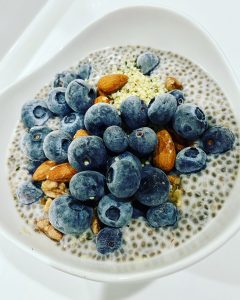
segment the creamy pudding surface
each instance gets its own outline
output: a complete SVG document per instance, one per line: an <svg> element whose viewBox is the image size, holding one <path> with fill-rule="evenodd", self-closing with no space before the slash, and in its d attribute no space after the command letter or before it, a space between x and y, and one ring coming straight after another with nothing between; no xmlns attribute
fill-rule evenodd
<svg viewBox="0 0 240 300"><path fill-rule="evenodd" d="M123 234L123 241L120 249L110 254L102 255L96 251L95 237L90 229L80 236L64 235L60 242L56 242L56 247L69 252L81 258L99 260L109 260L119 262L133 261L157 256L176 247L179 247L201 231L211 222L215 219L222 208L228 200L237 176L240 160L238 127L233 112L227 99L221 89L211 77L197 65L185 58L175 53L138 46L125 46L105 49L92 53L69 70L76 70L81 63L88 62L92 63L92 72L88 83L95 85L102 75L114 73L123 73L129 76L129 80L122 90L111 95L111 104L118 109L120 104L127 96L135 94L148 103L155 96L166 91L164 87L164 81L167 76L176 77L183 85L186 99L185 103L193 103L197 105L205 112L209 125L220 125L228 128L235 134L235 142L233 150L217 155L209 155L207 159L207 168L198 173L187 175L181 175L181 187L183 194L178 204L181 217L176 228L151 228L142 217L133 220L126 226L122 228ZM32 228L36 229L36 221L47 217L47 213L43 209L43 205L39 202L29 205L22 205L17 201L16 190L19 184L25 180L31 180L32 175L27 172L26 167L29 161L20 150L21 139L26 130L21 122L18 123L10 145L8 158L9 180L16 208L21 218ZM160 59L160 64L153 71L149 77L143 76L135 67L136 58L139 54L149 50L157 55ZM46 99L51 88L51 82L38 91L35 96L36 99ZM58 129L60 118L55 116L44 124L52 129ZM68 191L66 186L64 191Z"/></svg>

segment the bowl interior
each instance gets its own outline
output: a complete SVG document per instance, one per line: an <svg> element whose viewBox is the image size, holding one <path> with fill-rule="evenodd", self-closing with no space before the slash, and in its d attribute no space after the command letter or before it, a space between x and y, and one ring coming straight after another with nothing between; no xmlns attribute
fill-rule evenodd
<svg viewBox="0 0 240 300"><path fill-rule="evenodd" d="M237 196L240 185L240 179L237 179L227 202L218 217L194 238L180 247L158 257L143 261L122 264L84 260L62 251L43 235L39 235L29 229L18 215L7 184L7 170L5 163L7 147L16 123L19 118L21 106L26 100L31 99L40 87L52 79L55 73L72 65L90 52L110 46L137 44L176 52L188 58L202 67L217 81L226 95L235 113L236 119L240 121L240 108L238 104L240 93L232 72L226 60L212 39L201 29L188 19L168 9L153 7L130 7L132 8L121 9L111 13L91 25L81 33L65 48L47 64L25 79L13 86L0 96L2 126L0 127L1 139L0 147L2 172L0 178L2 205L0 212L0 230L16 244L53 266L66 272L74 274L82 277L100 281L113 281L143 279L149 277L162 276L183 268L207 255L214 250L230 237L238 228L240 209L240 203Z"/></svg>

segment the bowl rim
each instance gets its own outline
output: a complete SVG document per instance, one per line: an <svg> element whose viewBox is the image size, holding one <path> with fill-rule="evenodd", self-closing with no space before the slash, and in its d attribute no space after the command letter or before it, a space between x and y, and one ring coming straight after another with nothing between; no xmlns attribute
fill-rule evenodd
<svg viewBox="0 0 240 300"><path fill-rule="evenodd" d="M7 228L3 226L0 226L0 234L5 238L21 249L54 268L68 274L87 279L100 282L116 282L137 281L166 276L178 271L182 270L200 261L218 249L237 233L240 228L240 222L234 221L234 223L230 224L223 234L219 236L199 250L186 257L160 269L149 270L142 272L127 274L128 273L120 274L87 272L80 269L73 269L66 264L56 260L49 259L49 257L36 251L32 251L26 244L16 239L9 233ZM233 80L239 92L240 92L238 79L235 71L232 67L231 64L221 48L216 41L200 23L185 13L177 11L172 7L163 5L131 5L115 9L105 14L92 22L85 27L53 57L50 60L51 61L54 57L62 52L67 48L74 44L80 35L99 22L103 22L104 19L117 13L126 11L130 9L146 8L150 8L167 11L190 22L192 26L193 26L203 33L212 45L213 44L218 51L226 65L232 75L231 81ZM0 93L1 98L6 93L12 90L23 82L29 79L34 75L41 71L50 62L48 61L33 72L9 86Z"/></svg>

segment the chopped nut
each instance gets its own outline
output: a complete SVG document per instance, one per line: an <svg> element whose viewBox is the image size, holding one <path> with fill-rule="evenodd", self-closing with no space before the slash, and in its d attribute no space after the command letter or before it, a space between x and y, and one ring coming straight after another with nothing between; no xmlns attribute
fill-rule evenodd
<svg viewBox="0 0 240 300"><path fill-rule="evenodd" d="M75 139L79 137L88 136L89 134L86 130L82 129L81 129L77 131L74 136L73 139Z"/></svg>
<svg viewBox="0 0 240 300"><path fill-rule="evenodd" d="M50 198L48 198L45 204L43 210L45 210L43 211L47 213L53 200Z"/></svg>
<svg viewBox="0 0 240 300"><path fill-rule="evenodd" d="M64 194L68 193L68 189L66 187L65 183L61 182L57 182L49 180L45 180L47 181L43 181L41 187L44 193L49 197L54 199L55 198Z"/></svg>
<svg viewBox="0 0 240 300"><path fill-rule="evenodd" d="M50 238L56 241L60 241L62 239L63 235L63 234L54 228L50 223L48 219L42 219L44 220L39 220L37 223L37 228L45 234Z"/></svg>
<svg viewBox="0 0 240 300"><path fill-rule="evenodd" d="M181 82L175 78L173 77L167 77L165 83L165 88L169 91L173 90L178 89L182 90L183 88L183 86Z"/></svg>
<svg viewBox="0 0 240 300"><path fill-rule="evenodd" d="M175 175L168 175L168 178L171 184L174 185L180 185L181 181L180 177Z"/></svg>
<svg viewBox="0 0 240 300"><path fill-rule="evenodd" d="M99 103L109 103L110 101L110 99L108 97L104 96L99 96L94 100L94 104Z"/></svg>
<svg viewBox="0 0 240 300"><path fill-rule="evenodd" d="M179 152L185 148L186 146L182 144L176 142L174 143L176 151L177 152Z"/></svg>
<svg viewBox="0 0 240 300"><path fill-rule="evenodd" d="M43 198L40 199L40 203L41 205L45 205L47 200L47 199L43 197Z"/></svg>
<svg viewBox="0 0 240 300"><path fill-rule="evenodd" d="M99 221L98 217L94 216L92 221L91 228L91 229L94 234L98 234L98 233L101 229L100 219Z"/></svg>
<svg viewBox="0 0 240 300"><path fill-rule="evenodd" d="M47 236L53 240L58 241L60 241L62 239L63 235L62 233L55 229L52 225L49 225L44 228L44 232Z"/></svg>
<svg viewBox="0 0 240 300"><path fill-rule="evenodd" d="M44 231L44 228L50 224L48 219L41 219L43 220L39 220L36 225L39 230Z"/></svg>
<svg viewBox="0 0 240 300"><path fill-rule="evenodd" d="M170 200L174 203L175 203L177 207L180 207L182 204L182 200L183 190L181 189L176 189L176 190L171 192L170 195Z"/></svg>

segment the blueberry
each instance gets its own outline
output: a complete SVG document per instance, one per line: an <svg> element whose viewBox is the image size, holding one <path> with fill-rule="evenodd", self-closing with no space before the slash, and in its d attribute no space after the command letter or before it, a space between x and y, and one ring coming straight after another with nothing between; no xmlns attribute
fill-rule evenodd
<svg viewBox="0 0 240 300"><path fill-rule="evenodd" d="M75 112L74 112L67 115L61 120L61 123L60 128L67 133L72 136L76 133L77 130L81 129L85 129L84 122L84 115L79 114Z"/></svg>
<svg viewBox="0 0 240 300"><path fill-rule="evenodd" d="M131 152L125 151L125 152L119 155L108 160L107 164L107 168L108 168L115 162L121 160L126 160L131 162L135 164L135 166L139 169L140 173L142 169L142 165L139 159L133 154Z"/></svg>
<svg viewBox="0 0 240 300"><path fill-rule="evenodd" d="M123 160L118 160L113 163L108 170L106 176L107 185L110 192L115 196L119 198L127 198L133 195L138 190L140 182L141 175L140 174L139 168L137 167L136 163L128 160L122 159Z"/></svg>
<svg viewBox="0 0 240 300"><path fill-rule="evenodd" d="M56 198L51 204L49 210L49 220L53 227L65 234L81 234L90 227L93 215L93 209L87 206L80 203L79 201L68 195L64 195Z"/></svg>
<svg viewBox="0 0 240 300"><path fill-rule="evenodd" d="M166 93L157 96L153 99L150 101L148 109L148 116L152 123L156 124L161 126L167 124L172 118L177 108L177 104L176 100L174 96L168 93Z"/></svg>
<svg viewBox="0 0 240 300"><path fill-rule="evenodd" d="M136 194L135 193L135 198L141 203L147 206L155 206L163 203L167 201L170 189L170 184L168 179L165 173L161 170L157 168L155 168L151 166L145 166L142 170L140 186Z"/></svg>
<svg viewBox="0 0 240 300"><path fill-rule="evenodd" d="M109 150L116 153L120 153L125 151L127 149L128 145L128 139L127 134L123 131L121 127L117 126L110 126L104 131L103 138L105 145Z"/></svg>
<svg viewBox="0 0 240 300"><path fill-rule="evenodd" d="M86 136L73 140L69 147L68 152L68 159L71 165L75 168L80 171L89 170L97 170L105 167L107 159L107 153L103 141L100 137L94 136Z"/></svg>
<svg viewBox="0 0 240 300"><path fill-rule="evenodd" d="M66 99L66 100L69 106L75 111L81 114L84 114L90 107L93 103L93 101L96 97L96 92L94 88L83 80L82 79L78 79L73 81L68 85L65 95Z"/></svg>
<svg viewBox="0 0 240 300"><path fill-rule="evenodd" d="M81 65L79 68L78 74L78 78L85 80L89 79L91 72L92 68L91 64L86 63L86 64Z"/></svg>
<svg viewBox="0 0 240 300"><path fill-rule="evenodd" d="M94 171L83 171L76 174L71 178L69 186L70 191L71 195L77 199L82 201L93 200L98 200L102 198L105 194L105 175L104 177L101 173Z"/></svg>
<svg viewBox="0 0 240 300"><path fill-rule="evenodd" d="M66 88L70 82L71 82L77 78L77 74L74 73L69 71L64 71L60 73L58 73L56 74L54 79L53 82L53 87L64 87Z"/></svg>
<svg viewBox="0 0 240 300"><path fill-rule="evenodd" d="M199 148L195 147L187 147L180 151L177 155L175 165L176 169L181 173L187 174L190 173L194 173L200 171L206 167L206 162L207 156L205 152Z"/></svg>
<svg viewBox="0 0 240 300"><path fill-rule="evenodd" d="M28 205L38 201L39 200L43 197L43 193L41 189L37 188L32 182L23 182L17 189L17 197L18 199L21 204Z"/></svg>
<svg viewBox="0 0 240 300"><path fill-rule="evenodd" d="M21 119L23 123L26 127L30 128L34 126L40 126L44 124L52 115L52 114L48 108L47 103L46 101L42 100L38 100L34 99L27 102L22 106L21 115Z"/></svg>
<svg viewBox="0 0 240 300"><path fill-rule="evenodd" d="M132 150L138 155L140 156L144 156L148 155L152 152L153 152L157 143L157 138L156 134L152 129L147 127L143 127L135 130L129 135L129 145Z"/></svg>
<svg viewBox="0 0 240 300"><path fill-rule="evenodd" d="M132 215L133 210L132 206L130 202L123 201L110 194L105 196L100 200L100 201L97 208L97 211L100 221L106 225L113 227L122 227L126 225L130 222Z"/></svg>
<svg viewBox="0 0 240 300"><path fill-rule="evenodd" d="M104 103L97 103L92 106L92 107L88 109L85 115L84 122L86 129L92 134L102 136L106 128L111 126L113 125L120 126L121 124L121 120L119 116L117 111L112 105Z"/></svg>
<svg viewBox="0 0 240 300"><path fill-rule="evenodd" d="M174 226L178 222L179 218L179 213L175 205L170 202L166 202L158 206L149 208L146 215L149 225L155 228L161 227Z"/></svg>
<svg viewBox="0 0 240 300"><path fill-rule="evenodd" d="M148 110L147 106L143 100L140 100L140 98L136 96L131 96L122 102L120 107L121 115L122 119L125 123L130 129L136 129L147 125L149 120L148 119Z"/></svg>
<svg viewBox="0 0 240 300"><path fill-rule="evenodd" d="M177 104L178 106L184 103L185 99L184 93L180 90L173 90L168 93L172 95L175 97L175 98L177 102Z"/></svg>
<svg viewBox="0 0 240 300"><path fill-rule="evenodd" d="M62 116L63 116L70 113L72 111L71 109L66 102L65 97L65 93L66 89L65 88L57 87L59 88L55 88L49 93L47 101L47 105L50 111L57 115Z"/></svg>
<svg viewBox="0 0 240 300"><path fill-rule="evenodd" d="M212 154L216 154L223 153L233 148L233 143L234 145L235 138L233 134L230 130L230 129L218 126L214 126L205 131L201 139L203 150L207 153Z"/></svg>
<svg viewBox="0 0 240 300"><path fill-rule="evenodd" d="M134 219L140 218L140 217L144 218L146 217L146 213L149 208L149 207L142 204L138 201L134 199L134 201L132 201L133 208L133 212L132 217Z"/></svg>
<svg viewBox="0 0 240 300"><path fill-rule="evenodd" d="M206 129L207 127L207 121L203 112L200 108L193 104L183 104L179 106L178 107L175 114L173 118L173 127L176 132L181 136L186 139L190 140L194 140L201 136Z"/></svg>
<svg viewBox="0 0 240 300"><path fill-rule="evenodd" d="M137 67L140 68L141 72L145 75L149 75L152 70L158 65L160 61L158 57L153 53L149 51L139 55L137 59Z"/></svg>
<svg viewBox="0 0 240 300"><path fill-rule="evenodd" d="M132 219L137 219L141 217L145 218L145 216L144 212L139 209L135 207L133 207Z"/></svg>
<svg viewBox="0 0 240 300"><path fill-rule="evenodd" d="M96 241L96 247L98 252L102 254L106 254L111 253L117 250L121 247L122 241L122 233L120 229L114 228L110 228L106 227L101 230L100 231L97 236Z"/></svg>
<svg viewBox="0 0 240 300"><path fill-rule="evenodd" d="M26 156L32 160L41 161L45 159L46 159L46 157L43 150L43 143L46 136L52 131L50 128L42 126L35 126L30 129L23 137L22 142L22 149Z"/></svg>
<svg viewBox="0 0 240 300"><path fill-rule="evenodd" d="M68 155L68 148L72 140L70 136L66 133L62 131L58 130L55 130L48 134L44 140L43 147L44 152L47 158L52 161L59 163L61 163L67 161Z"/></svg>

